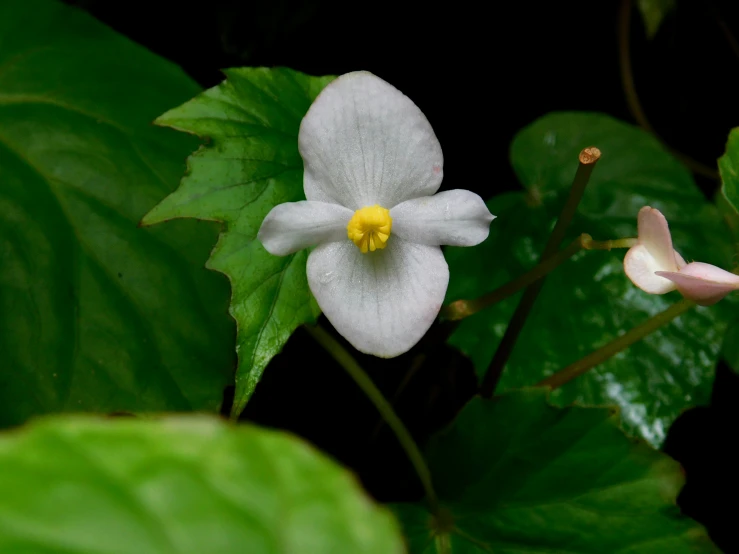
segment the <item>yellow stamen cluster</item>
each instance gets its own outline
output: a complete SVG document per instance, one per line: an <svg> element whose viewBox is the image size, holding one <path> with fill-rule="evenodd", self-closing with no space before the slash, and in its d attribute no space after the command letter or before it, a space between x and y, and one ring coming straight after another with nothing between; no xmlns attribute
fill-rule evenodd
<svg viewBox="0 0 739 554"><path fill-rule="evenodd" d="M348 238L353 241L363 254L372 251L385 248L391 232L392 224L392 219L390 215L389 210L378 205L364 207L356 211L347 226L347 230Z"/></svg>

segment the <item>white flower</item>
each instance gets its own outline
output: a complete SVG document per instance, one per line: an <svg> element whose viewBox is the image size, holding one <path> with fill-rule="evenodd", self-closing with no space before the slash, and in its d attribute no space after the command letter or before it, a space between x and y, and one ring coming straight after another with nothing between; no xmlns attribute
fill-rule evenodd
<svg viewBox="0 0 739 554"><path fill-rule="evenodd" d="M304 162L304 190L307 200L275 206L265 219L257 236L269 253L284 256L316 244L307 261L307 277L312 292L329 321L358 351L390 358L406 352L425 334L439 312L448 286L449 270L439 245L472 246L486 240L493 217L479 196L466 190L453 190L435 194L443 178L443 158L440 145L426 117L412 101L388 83L367 72L353 72L337 78L321 92L302 121L299 134L299 149Z"/></svg>
<svg viewBox="0 0 739 554"><path fill-rule="evenodd" d="M712 265L700 262L686 263L682 257L673 249L671 235L665 217L656 209L646 206L638 212L638 242L627 253L624 259L624 268L627 275L636 286L649 293L662 294L677 289L685 297L701 305L707 306L716 303L733 290L739 289L739 276Z"/></svg>

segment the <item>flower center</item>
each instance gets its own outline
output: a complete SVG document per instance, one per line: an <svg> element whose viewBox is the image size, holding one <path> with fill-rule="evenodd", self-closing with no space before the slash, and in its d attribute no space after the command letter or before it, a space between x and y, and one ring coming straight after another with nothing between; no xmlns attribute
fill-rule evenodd
<svg viewBox="0 0 739 554"><path fill-rule="evenodd" d="M366 206L356 211L347 226L347 230L348 238L353 241L362 253L385 248L387 242L391 233L392 221L389 210L378 205Z"/></svg>

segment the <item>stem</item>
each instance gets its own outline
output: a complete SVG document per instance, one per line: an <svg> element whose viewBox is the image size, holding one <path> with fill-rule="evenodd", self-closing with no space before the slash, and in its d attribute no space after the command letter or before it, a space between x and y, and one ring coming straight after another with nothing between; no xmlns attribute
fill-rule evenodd
<svg viewBox="0 0 739 554"><path fill-rule="evenodd" d="M438 513L439 509L438 499L432 484L430 471L419 449L408 430L379 390L358 363L346 349L324 329L317 325L305 327L309 334L342 366L371 401L393 431L413 466L421 482L433 513Z"/></svg>
<svg viewBox="0 0 739 554"><path fill-rule="evenodd" d="M566 248L540 263L530 271L492 291L478 298L470 300L458 300L444 307L440 314L442 318L452 321L461 320L505 299L542 278L554 269L583 249L582 237L579 237Z"/></svg>
<svg viewBox="0 0 739 554"><path fill-rule="evenodd" d="M652 134L665 145L670 152L676 157L692 172L717 181L720 176L716 170L697 161L669 147L656 131L647 118L636 91L630 57L630 37L631 5L633 0L622 0L619 18L618 44L619 48L619 62L623 89L629 110L640 127Z"/></svg>
<svg viewBox="0 0 739 554"><path fill-rule="evenodd" d="M716 19L717 24L721 29L731 49L736 57L739 58L739 44L724 21L716 11L714 6L714 15Z"/></svg>
<svg viewBox="0 0 739 554"><path fill-rule="evenodd" d="M662 312L654 316L640 325L631 329L623 335L599 349L539 382L535 386L546 386L554 389L563 385L625 349L671 321L678 316L695 306L695 303L687 299L683 299Z"/></svg>
<svg viewBox="0 0 739 554"><path fill-rule="evenodd" d="M544 259L548 258L555 254L565 236L567 230L575 214L596 163L600 159L601 153L599 149L595 147L589 147L582 150L579 155L579 164L570 191L569 195L545 247L541 258Z"/></svg>
<svg viewBox="0 0 739 554"><path fill-rule="evenodd" d="M657 135L655 130L647 118L636 91L634 82L630 56L630 36L631 4L633 0L622 0L619 15L619 30L618 34L619 56L619 62L623 89L630 112L640 127L652 134Z"/></svg>
<svg viewBox="0 0 739 554"><path fill-rule="evenodd" d="M583 248L587 250L607 250L609 251L615 248L630 248L637 244L638 240L637 238L626 238L601 241L593 241L588 234L582 234L579 240L583 241Z"/></svg>
<svg viewBox="0 0 739 554"><path fill-rule="evenodd" d="M397 388L390 401L390 405L394 408L405 389L422 366L427 359L427 355L422 353L416 356L413 360ZM378 436L384 425L385 421L383 417L380 417L377 422L370 436L370 442L374 442Z"/></svg>
<svg viewBox="0 0 739 554"><path fill-rule="evenodd" d="M582 234L567 247L546 259L528 272L505 284L491 292L472 300L457 300L447 305L441 310L440 318L451 321L459 321L509 297L543 277L582 250L610 250L614 248L629 248L636 244L636 239L630 238L602 241L595 241L587 234Z"/></svg>
<svg viewBox="0 0 739 554"><path fill-rule="evenodd" d="M492 398L503 370L515 345L519 335L545 281L544 277L540 278L527 287L511 319L504 335L487 370L482 382L480 393L483 398ZM595 165L599 159L601 154L597 148L589 147L581 151L579 157L579 164L566 202L544 249L541 259L545 260L553 256L557 251L574 216Z"/></svg>
<svg viewBox="0 0 739 554"><path fill-rule="evenodd" d="M473 300L457 300L442 309L440 316L453 322L463 319L505 299L542 278L555 268L568 260L583 249L582 236L574 240L568 247L542 262L530 271L496 289Z"/></svg>

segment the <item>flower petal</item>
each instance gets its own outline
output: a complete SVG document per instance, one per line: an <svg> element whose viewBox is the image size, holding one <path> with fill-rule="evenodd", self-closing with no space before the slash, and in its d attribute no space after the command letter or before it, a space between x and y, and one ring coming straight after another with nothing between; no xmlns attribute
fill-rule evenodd
<svg viewBox="0 0 739 554"><path fill-rule="evenodd" d="M439 193L433 196L413 199L402 202L389 211L393 221L392 230L394 235L411 242L435 246L441 245L466 246L473 246L484 241L488 236L490 223L495 217L490 212L482 199L477 194L464 190L452 190Z"/></svg>
<svg viewBox="0 0 739 554"><path fill-rule="evenodd" d="M268 252L274 255L283 256L293 253L307 247L327 242L347 239L347 225L353 214L351 210L335 204L306 201L285 203L275 206L264 219L258 233L258 238Z"/></svg>
<svg viewBox="0 0 739 554"><path fill-rule="evenodd" d="M656 272L661 272L664 268L655 258L644 244L638 244L629 249L624 259L624 270L629 279L638 287L648 293L653 294L664 294L677 288L675 284L669 280L656 274Z"/></svg>
<svg viewBox="0 0 739 554"><path fill-rule="evenodd" d="M739 276L712 265L699 262L694 262L685 266L678 272L658 272L659 276L666 278L675 283L682 295L700 305L706 306L714 304L734 290L739 289Z"/></svg>
<svg viewBox="0 0 739 554"><path fill-rule="evenodd" d="M394 357L405 352L418 342L432 324L442 306L449 279L448 267L439 247L409 243L397 237L390 237L387 248L363 255L350 240L319 245L310 255L307 264L308 283L319 305L336 330L361 352L383 357Z"/></svg>
<svg viewBox="0 0 739 554"><path fill-rule="evenodd" d="M672 243L671 236L666 218L659 210L646 206L641 208L638 214L638 240L648 251L657 267L656 271L677 271L678 267Z"/></svg>
<svg viewBox="0 0 739 554"><path fill-rule="evenodd" d="M325 87L313 103L302 121L299 134L299 149L304 161L304 189L307 200L337 203L354 210L377 204L388 209L407 199L432 195L438 190L443 176L443 157L441 147L427 119L412 101L390 84L368 72L353 72L341 76Z"/></svg>

